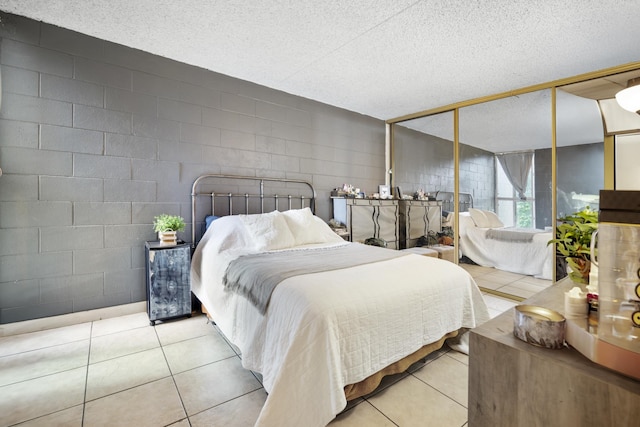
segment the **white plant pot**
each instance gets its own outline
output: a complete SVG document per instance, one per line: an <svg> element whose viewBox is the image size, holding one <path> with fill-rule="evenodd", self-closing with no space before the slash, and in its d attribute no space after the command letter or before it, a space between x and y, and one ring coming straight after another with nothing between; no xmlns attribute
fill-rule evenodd
<svg viewBox="0 0 640 427"><path fill-rule="evenodd" d="M158 236L161 243L161 244L166 245L176 245L177 243L177 232L175 231L167 231L163 232L158 232Z"/></svg>

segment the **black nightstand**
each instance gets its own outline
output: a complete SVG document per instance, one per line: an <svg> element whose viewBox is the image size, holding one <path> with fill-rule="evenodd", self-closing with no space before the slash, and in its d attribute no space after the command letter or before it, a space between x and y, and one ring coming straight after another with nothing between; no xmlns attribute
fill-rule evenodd
<svg viewBox="0 0 640 427"><path fill-rule="evenodd" d="M180 243L172 246L162 245L158 242L145 242L147 311L152 327L157 320L165 320L184 316L191 317L190 265L190 243Z"/></svg>

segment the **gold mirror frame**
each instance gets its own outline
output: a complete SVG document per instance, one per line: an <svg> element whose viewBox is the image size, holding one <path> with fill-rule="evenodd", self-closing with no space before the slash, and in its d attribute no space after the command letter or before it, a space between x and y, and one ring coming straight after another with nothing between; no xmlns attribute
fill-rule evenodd
<svg viewBox="0 0 640 427"><path fill-rule="evenodd" d="M556 121L557 91L560 87L633 71L640 70L640 62L633 62L584 74L526 87L515 90L468 100L406 115L386 120L386 184L394 187L394 128L396 124L445 112L453 112L454 158L454 215L457 219L459 212L459 187L460 183L459 116L460 108L466 107L541 90L551 90L551 161L553 166L551 175L552 195L552 218L557 218L557 163L556 152L557 148ZM605 132L603 136L604 146L604 189L614 189L614 177L615 173L614 156L614 135ZM458 221L454 221L454 250L459 254L459 228ZM556 273L554 268L552 282L556 283ZM553 236L556 231L556 224L553 220ZM459 257L455 257L457 265Z"/></svg>

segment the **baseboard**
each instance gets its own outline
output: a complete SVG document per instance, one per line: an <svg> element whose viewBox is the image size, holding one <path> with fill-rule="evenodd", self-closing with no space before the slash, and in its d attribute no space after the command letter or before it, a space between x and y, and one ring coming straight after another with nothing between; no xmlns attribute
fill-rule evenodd
<svg viewBox="0 0 640 427"><path fill-rule="evenodd" d="M78 324L142 312L146 312L146 301L133 303L92 310L24 321L5 324L0 324L0 337L40 331L50 329Z"/></svg>

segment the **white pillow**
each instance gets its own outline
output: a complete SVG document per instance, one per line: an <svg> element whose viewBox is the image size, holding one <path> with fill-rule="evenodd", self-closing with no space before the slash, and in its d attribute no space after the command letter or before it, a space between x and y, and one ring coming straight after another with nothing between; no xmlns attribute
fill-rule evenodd
<svg viewBox="0 0 640 427"><path fill-rule="evenodd" d="M273 211L269 213L246 215L238 215L253 238L256 245L256 249L260 251L267 251L288 248L295 245L295 240L281 212Z"/></svg>
<svg viewBox="0 0 640 427"><path fill-rule="evenodd" d="M295 239L295 245L301 245L319 243L327 243L335 240L334 236L339 238L321 218L314 216L310 209L308 207L301 209L283 211L281 214L285 219L289 228Z"/></svg>
<svg viewBox="0 0 640 427"><path fill-rule="evenodd" d="M471 208L470 207L469 212L477 227L482 228L489 228L490 226L490 222L489 220L482 210Z"/></svg>
<svg viewBox="0 0 640 427"><path fill-rule="evenodd" d="M485 211L487 210L483 211L483 212L489 223L489 227L492 228L500 228L504 227L504 224L497 215L497 214L491 211Z"/></svg>
<svg viewBox="0 0 640 427"><path fill-rule="evenodd" d="M459 215L459 228L460 236L466 236L467 232L465 231L469 228L475 228L476 226L475 222L474 221L469 212L460 212Z"/></svg>
<svg viewBox="0 0 640 427"><path fill-rule="evenodd" d="M236 215L224 216L211 223L206 232L203 236L198 246L204 246L206 242L210 250L219 253L226 251L244 251L254 249L255 243L252 237L249 233L242 220Z"/></svg>

